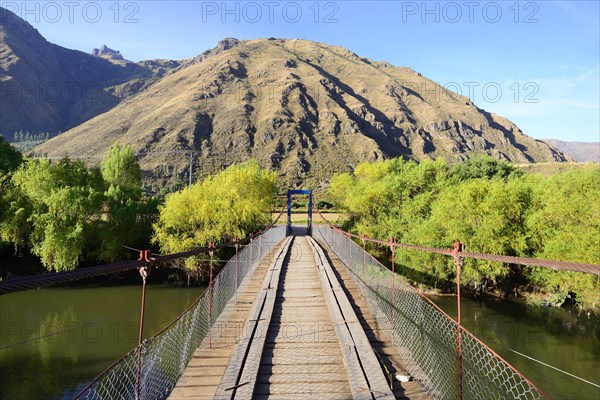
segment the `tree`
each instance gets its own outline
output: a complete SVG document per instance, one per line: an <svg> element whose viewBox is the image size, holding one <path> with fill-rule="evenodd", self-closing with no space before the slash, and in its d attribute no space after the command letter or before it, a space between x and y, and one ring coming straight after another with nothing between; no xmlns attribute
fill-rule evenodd
<svg viewBox="0 0 600 400"><path fill-rule="evenodd" d="M231 166L217 175L208 177L204 180L167 197L165 204L159 208L159 220L154 225L153 241L159 244L163 253L181 252L205 246L210 242L220 242L245 237L251 232L261 229L270 222L270 207L274 202L276 187L276 174L261 169L256 160L245 163ZM193 263L186 263L190 268Z"/></svg>
<svg viewBox="0 0 600 400"><path fill-rule="evenodd" d="M459 185L447 186L432 203L430 216L419 225L413 227L407 236L408 242L447 248L455 241L465 242L466 250L503 255L525 255L528 249L524 221L531 202L531 192L526 183L520 180L503 181L499 179L490 179L471 179ZM496 283L508 275L511 269L506 265L500 263L466 259L464 266L462 280L465 285L471 284L477 285L486 280ZM454 269L453 264L446 264L445 270L435 269L441 276L452 276Z"/></svg>
<svg viewBox="0 0 600 400"><path fill-rule="evenodd" d="M522 176L523 172L517 167L507 162L498 160L490 156L485 155L475 157L466 161L453 164L449 171L449 177L452 182L460 182L480 178L496 178L505 180L509 178Z"/></svg>
<svg viewBox="0 0 600 400"><path fill-rule="evenodd" d="M66 158L52 165L48 160L31 160L21 166L14 174L11 180L15 190L15 195L20 196L20 200L11 203L15 217L3 222L2 232L12 232L12 240L16 243L20 241L29 243L33 253L39 256L46 269L58 271L72 269L76 267L82 255L93 221L98 219L97 213L101 206L103 183L100 171L94 168L88 170L81 161L72 161Z"/></svg>
<svg viewBox="0 0 600 400"><path fill-rule="evenodd" d="M15 170L22 164L23 160L22 154L0 136L0 176L8 173Z"/></svg>
<svg viewBox="0 0 600 400"><path fill-rule="evenodd" d="M25 248L32 230L32 224L30 219L33 205L29 199L20 188L14 185L9 176L5 176L4 178L0 178L0 182L2 189L0 192L0 242L10 243L14 246L15 254L21 254L22 250Z"/></svg>
<svg viewBox="0 0 600 400"><path fill-rule="evenodd" d="M131 146L123 146L116 144L110 150L102 165L101 170L107 189L104 193L107 207L106 222L100 234L100 243L99 258L106 261L114 261L122 253L124 244L132 245L139 241L143 229L137 218L142 205L141 198L142 183L141 178L141 170L135 158L135 154Z"/></svg>
<svg viewBox="0 0 600 400"><path fill-rule="evenodd" d="M109 186L117 187L132 196L141 196L141 170L135 158L135 153L130 145L123 146L116 144L110 150L107 156L104 160L101 169L103 178Z"/></svg>
<svg viewBox="0 0 600 400"><path fill-rule="evenodd" d="M535 257L585 263L600 264L600 191L600 167L592 165L580 170L573 170L549 176L537 177L537 181L532 179L535 196L534 204L526 222L529 233L529 241ZM600 285L597 278L591 275L572 272L556 272L541 268L531 270L531 281L540 289L556 294L556 302L561 302L570 293L575 293L579 302L590 307L600 307Z"/></svg>
<svg viewBox="0 0 600 400"><path fill-rule="evenodd" d="M346 173L336 175L332 178L328 196L337 206L345 209L349 212L357 231L372 236L386 238L394 236L401 241L409 226L428 216L430 202L444 182L447 167L443 160L433 161L424 161L419 164L401 159L395 159L378 162L358 164L352 176Z"/></svg>
<svg viewBox="0 0 600 400"><path fill-rule="evenodd" d="M465 242L467 250L502 255L525 256L588 263L600 263L600 168L596 165L555 174L549 177L526 174L514 165L487 157L479 157L468 161L447 166L441 161L424 161L419 164L396 159L358 165L353 175L340 173L331 179L329 197L337 206L346 210L351 215L349 228L363 234L386 240L393 235L401 242L435 247L448 248L457 240ZM560 303L568 294L574 294L582 308L600 307L600 287L597 279L592 275L466 259L463 270L462 283L479 288L483 284L504 288L506 292L518 289L541 291L554 294L556 303ZM450 259L403 249L397 256L397 264L413 271L420 281L434 284L454 281L455 268Z"/></svg>
<svg viewBox="0 0 600 400"><path fill-rule="evenodd" d="M0 135L0 243L5 242L14 243L17 253L23 245L23 242L19 240L23 229L26 225L23 219L23 213L19 211L24 204L20 201L22 198L12 184L11 180L11 173L19 167L23 162L23 158L21 153L8 143ZM14 221L8 222L10 220Z"/></svg>

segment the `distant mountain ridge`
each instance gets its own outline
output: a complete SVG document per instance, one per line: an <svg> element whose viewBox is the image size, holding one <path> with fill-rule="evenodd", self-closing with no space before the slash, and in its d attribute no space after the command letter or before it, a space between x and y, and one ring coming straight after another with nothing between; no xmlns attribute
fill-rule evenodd
<svg viewBox="0 0 600 400"><path fill-rule="evenodd" d="M255 158L265 167L279 170L292 186L313 178L315 185L335 172L346 170L363 161L399 157L417 160L442 157L451 160L465 159L477 154L489 154L497 158L521 163L532 162L565 161L571 159L547 144L527 136L507 119L478 108L467 98L449 91L408 68L394 67L387 63L368 60L342 48L304 40L259 39L241 42L208 58L173 70L151 86L124 101L109 111L39 146L36 151L55 156L70 154L93 157L104 154L114 142L130 144L139 154L142 167L148 171L155 171L166 163L185 175L192 151L195 175L205 175L232 163ZM433 86L444 91L444 96L427 96Z"/></svg>
<svg viewBox="0 0 600 400"><path fill-rule="evenodd" d="M102 95L76 91L69 101L14 101L18 96L7 96L3 109L0 131L72 128L41 145L34 151L58 157L65 155L99 160L115 142L130 144L140 155L141 166L148 172L156 172L164 163L172 166L176 174L186 174L191 153L195 175L206 175L234 162L255 158L265 167L275 169L292 185L311 179L318 183L335 172L353 168L358 162L396 157L419 160L443 157L449 161L466 159L481 153L517 163L567 161L571 158L546 143L529 137L507 119L479 108L468 99L446 89L411 69L366 59L344 48L300 39L260 39L252 40L224 39L214 48L186 60L149 60L136 63L118 59L121 52L104 47L94 55L66 49L47 42L31 25L6 11L0 25L0 66L2 70L1 91L25 85L76 82L81 85L94 85Z"/></svg>
<svg viewBox="0 0 600 400"><path fill-rule="evenodd" d="M600 142L574 142L551 139L544 139L544 142L548 143L559 150L571 156L575 161L582 162L596 162L600 163Z"/></svg>
<svg viewBox="0 0 600 400"><path fill-rule="evenodd" d="M105 45L89 54L80 51L67 49L49 42L31 25L7 9L0 8L0 134L10 141L17 130L34 134L47 131L51 136L71 128L112 108L123 100L145 89L169 72L200 61L195 59L176 60L149 60L136 63L126 60L120 52L109 48ZM207 58L221 51L218 47L206 52L203 57ZM222 48L234 46L236 42L227 42Z"/></svg>

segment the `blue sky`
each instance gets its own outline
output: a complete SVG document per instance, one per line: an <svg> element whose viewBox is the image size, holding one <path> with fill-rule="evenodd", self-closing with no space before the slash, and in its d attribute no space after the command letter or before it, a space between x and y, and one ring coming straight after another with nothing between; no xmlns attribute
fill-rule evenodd
<svg viewBox="0 0 600 400"><path fill-rule="evenodd" d="M470 97L480 107L504 116L516 123L525 133L537 138L555 138L574 141L600 141L600 16L600 1L590 1L313 1L128 1L111 1L40 2L0 1L0 5L16 12L34 26L50 41L66 47L88 52L103 44L121 51L126 58L135 61L158 58L180 59L197 55L224 37L247 39L266 37L303 38L346 47L358 54L376 60L385 60L395 65L407 66L437 82Z"/></svg>

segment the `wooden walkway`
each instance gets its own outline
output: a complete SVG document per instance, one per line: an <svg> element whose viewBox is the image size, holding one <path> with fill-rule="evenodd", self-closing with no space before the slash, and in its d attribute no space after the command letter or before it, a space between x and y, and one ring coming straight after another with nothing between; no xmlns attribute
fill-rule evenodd
<svg viewBox="0 0 600 400"><path fill-rule="evenodd" d="M273 315L262 359L260 360L259 375L254 398L289 399L311 398L316 399L352 399L351 391L336 334L325 300L313 254L306 237L297 236L294 241L288 260L282 271Z"/></svg>
<svg viewBox="0 0 600 400"><path fill-rule="evenodd" d="M414 382L401 383L396 380L390 390L390 372L402 372L402 362L385 333L380 330L344 266L320 247L312 238L297 236L284 240L281 245L260 263L252 276L246 278L239 291L216 322L210 338L205 340L196 352L169 398L177 400L202 399L362 399L366 400L399 398L426 399L421 386Z"/></svg>

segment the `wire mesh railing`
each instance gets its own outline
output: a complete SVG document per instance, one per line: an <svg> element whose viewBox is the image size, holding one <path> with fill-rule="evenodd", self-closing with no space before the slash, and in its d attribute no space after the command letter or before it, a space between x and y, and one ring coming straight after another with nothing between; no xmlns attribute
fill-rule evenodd
<svg viewBox="0 0 600 400"><path fill-rule="evenodd" d="M195 350L206 338L210 339L210 329L246 277L250 276L261 260L265 256L285 237L285 226L274 226L256 238L236 253L227 263L214 279L212 285L185 311L171 324L114 363L78 394L75 399L166 399L185 369Z"/></svg>
<svg viewBox="0 0 600 400"><path fill-rule="evenodd" d="M457 323L420 292L408 284L398 275L393 273L341 231L330 226L314 225L313 236L325 242L352 273L361 292L375 314L379 325L389 333L395 347L403 358L407 371L415 380L420 382L428 393L438 399L539 399L549 397L491 349Z"/></svg>

